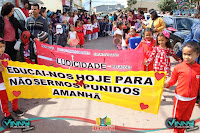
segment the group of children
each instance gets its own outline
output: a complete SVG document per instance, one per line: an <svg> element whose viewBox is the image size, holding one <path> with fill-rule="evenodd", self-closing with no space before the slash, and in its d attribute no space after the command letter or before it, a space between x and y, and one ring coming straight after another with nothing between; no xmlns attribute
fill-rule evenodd
<svg viewBox="0 0 200 133"><path fill-rule="evenodd" d="M178 80L178 83L175 92L173 108L173 113L172 117L179 121L189 121L197 98L198 90L200 90L200 65L194 60L199 57L200 49L198 40L188 40L186 44L182 47L183 57L183 61L175 54L172 48L170 41L170 33L165 30L162 32L157 34L156 41L153 37L153 30L147 27L144 31L144 39L141 41L136 49L142 47L144 48L144 71L153 71L157 72L162 71L167 72L167 78L171 77L171 79L163 85L166 88L168 88L175 84ZM122 22L117 22L117 28L114 35L114 44L120 49L128 49L129 38L137 36L136 30L133 26L127 31L127 26L124 26ZM171 56L180 63L175 66L171 76L171 69L170 56ZM185 128L175 128L173 132L180 133L184 133ZM161 100L166 100L163 95ZM200 108L200 102L199 105Z"/></svg>
<svg viewBox="0 0 200 133"><path fill-rule="evenodd" d="M111 19L107 20L109 19L103 19L99 20L100 29L99 36L104 37L109 35L112 36L113 32L112 34L113 28L113 23Z"/></svg>
<svg viewBox="0 0 200 133"><path fill-rule="evenodd" d="M130 27L128 24L124 24L123 22L117 22L117 24L113 26L114 33L113 38L114 36L113 42L119 50L125 50L129 49L129 45L130 41L129 39L132 37L137 37L140 35L136 32L136 28L133 26ZM116 30L115 28L116 25Z"/></svg>
<svg viewBox="0 0 200 133"><path fill-rule="evenodd" d="M166 83L165 83L164 87L168 88L175 84L178 80L178 84L176 88L175 93L173 109L173 117L179 121L189 121L194 107L198 91L200 84L200 67L195 60L199 56L200 52L199 43L197 40L191 40L186 43L183 47L183 61L173 52L172 47L170 43L170 34L165 30L162 32L157 34L156 41L153 37L153 31L149 28L144 29L144 38L139 44L137 48L144 47L144 70L152 71L152 70L157 72L162 71L167 72L167 76L172 78ZM117 28L114 35L115 38L114 43L121 44L120 38L124 40L124 43L121 48L124 49L128 49L129 38L137 35L135 28L126 26L125 26L121 22L117 23ZM36 56L35 56L34 52L29 51L34 49L34 44L28 46L30 34L26 33L22 33L22 38L23 44L21 48L23 57L25 62L32 63ZM0 73L0 98L1 108L5 118L12 118L8 109L8 100L5 86L3 80L2 74ZM75 27L72 24L70 27L71 31L69 32L68 39L77 39L81 47L84 43L84 36L83 31L84 29L80 21L77 21ZM5 45L3 39L0 39L0 56L1 60L10 60L10 57L4 53L5 49ZM17 100L13 100L12 103L13 107L13 111L19 116L23 115L23 112L18 109ZM171 76L171 69L170 56L174 57L180 64L176 65ZM47 42L48 36L44 31L38 35L38 41ZM184 133L184 129L174 129L174 132L180 133ZM3 71L2 63L0 66L0 72ZM95 24L95 28L99 27ZM120 47L119 45L116 46Z"/></svg>
<svg viewBox="0 0 200 133"><path fill-rule="evenodd" d="M100 31L100 27L98 22L97 19L94 19L92 23L90 19L87 20L87 24L86 25L84 20L80 20L78 19L75 23L74 25L70 24L68 29L67 27L68 30L64 29L64 26L60 24L57 24L55 29L54 40L54 45L59 45L64 47L68 45L68 46L76 48L79 44L79 46L81 49L85 43L85 40L89 40L89 41L93 39L94 40L98 39L98 35Z"/></svg>

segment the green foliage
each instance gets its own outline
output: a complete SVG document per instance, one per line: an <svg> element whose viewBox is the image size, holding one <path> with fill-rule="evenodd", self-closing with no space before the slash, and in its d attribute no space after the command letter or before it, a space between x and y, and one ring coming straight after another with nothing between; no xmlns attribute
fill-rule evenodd
<svg viewBox="0 0 200 133"><path fill-rule="evenodd" d="M129 6L133 5L137 3L137 0L128 0L127 3L128 7Z"/></svg>
<svg viewBox="0 0 200 133"><path fill-rule="evenodd" d="M171 10L177 8L175 7L176 3L175 4L174 0L160 0L159 4L158 2L158 7L159 7L161 11L173 11Z"/></svg>

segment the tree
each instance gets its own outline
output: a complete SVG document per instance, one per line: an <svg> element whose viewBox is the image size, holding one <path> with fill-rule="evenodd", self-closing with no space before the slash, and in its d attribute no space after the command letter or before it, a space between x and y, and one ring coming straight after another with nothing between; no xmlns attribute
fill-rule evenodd
<svg viewBox="0 0 200 133"><path fill-rule="evenodd" d="M175 8L176 2L173 1L175 0L162 0L158 3L158 7L159 7L161 11L171 11L176 8L176 6Z"/></svg>
<svg viewBox="0 0 200 133"><path fill-rule="evenodd" d="M137 2L137 0L128 0L127 3L127 4L130 8L130 6L136 4Z"/></svg>

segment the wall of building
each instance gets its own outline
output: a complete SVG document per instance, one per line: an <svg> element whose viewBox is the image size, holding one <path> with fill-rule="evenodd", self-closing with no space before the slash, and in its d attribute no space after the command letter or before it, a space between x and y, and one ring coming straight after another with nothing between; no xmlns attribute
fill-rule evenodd
<svg viewBox="0 0 200 133"><path fill-rule="evenodd" d="M41 5L40 3L40 6L45 6L47 9L48 10L56 12L57 10L57 9L62 11L63 10L62 1L63 0L41 0L44 4Z"/></svg>
<svg viewBox="0 0 200 133"><path fill-rule="evenodd" d="M93 8L94 11L94 8L97 10L95 11L96 13L103 12L109 12L116 11L118 9L123 9L124 7L124 5L123 5L117 4L119 5L103 5L99 6Z"/></svg>
<svg viewBox="0 0 200 133"><path fill-rule="evenodd" d="M136 1L138 2L134 5L132 5L133 10L135 7L136 9L141 8L147 8L147 12L149 9L153 9L152 8L159 11L160 10L157 5L158 5L159 1L160 0L151 0L153 1L149 0L143 0L139 1Z"/></svg>

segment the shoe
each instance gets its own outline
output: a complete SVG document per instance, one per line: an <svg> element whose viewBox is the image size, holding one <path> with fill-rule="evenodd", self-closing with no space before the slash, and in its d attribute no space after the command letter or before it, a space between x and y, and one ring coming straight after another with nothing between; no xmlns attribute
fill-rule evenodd
<svg viewBox="0 0 200 133"><path fill-rule="evenodd" d="M18 109L19 110L13 111L18 117L19 117L24 115L24 112Z"/></svg>

